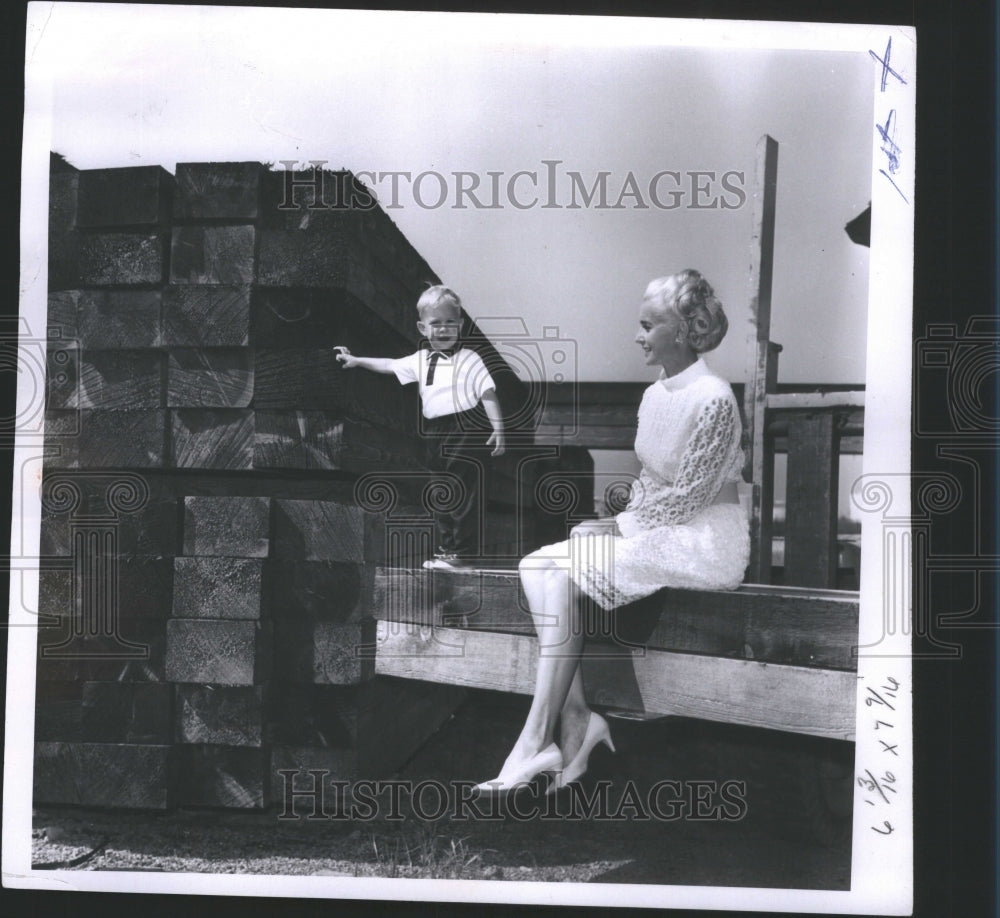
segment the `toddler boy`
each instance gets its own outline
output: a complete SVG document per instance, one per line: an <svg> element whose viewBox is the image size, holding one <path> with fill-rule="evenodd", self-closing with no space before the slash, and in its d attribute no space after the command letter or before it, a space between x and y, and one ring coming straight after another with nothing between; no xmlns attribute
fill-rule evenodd
<svg viewBox="0 0 1000 918"><path fill-rule="evenodd" d="M457 478L458 499L452 509L434 511L438 545L434 557L423 563L427 569L452 570L466 566L479 551L480 506L478 461L466 452L480 443L483 432L491 426L492 432L486 441L494 457L504 453L504 428L495 383L478 353L462 345L461 299L449 288L439 285L428 288L417 301L418 329L429 347L399 359L352 356L346 347L336 346L337 360L346 368L361 367L378 373L395 374L401 384L418 383L423 415L422 432L427 440L427 463L432 470Z"/></svg>

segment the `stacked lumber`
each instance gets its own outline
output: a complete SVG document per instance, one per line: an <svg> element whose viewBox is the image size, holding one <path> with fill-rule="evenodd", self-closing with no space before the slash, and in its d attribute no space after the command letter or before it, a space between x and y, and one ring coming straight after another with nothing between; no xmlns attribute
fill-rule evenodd
<svg viewBox="0 0 1000 918"><path fill-rule="evenodd" d="M39 651L36 663L35 798L38 802L162 809L168 805L172 784L172 691L165 681L165 651L173 588L173 561L178 523L175 499L133 472L71 470L47 473L43 488L39 586Z"/></svg>
<svg viewBox="0 0 1000 918"><path fill-rule="evenodd" d="M183 555L175 559L172 618L168 621L165 670L175 692L176 762L186 778L175 787L175 804L235 807L266 807L268 754L264 742L265 700L272 667L272 627L263 598L263 564L269 552L270 499L264 497L188 497L184 502Z"/></svg>
<svg viewBox="0 0 1000 918"><path fill-rule="evenodd" d="M432 517L420 498L428 482L416 387L337 365L332 347L344 343L356 353L401 357L419 345L414 306L421 290L438 279L381 209L320 208L300 175L286 198L289 174L270 172L259 163L179 163L174 177L158 167L79 171L58 160L51 175L49 294L40 594L36 783L37 802L159 808L182 805L257 807L269 805L276 766L329 760L332 774L348 777L394 769L455 708L462 691L442 684L419 691L374 676L372 603L376 565L418 563L431 550ZM508 457L485 463L484 552L516 558L535 545L534 490L521 466L532 441L535 396L472 324L472 340L493 371L512 435ZM318 713L319 732L278 730L301 704L355 725L340 732ZM359 497L360 482L373 475L395 495L387 505ZM324 180L359 188L350 173L325 173Z"/></svg>

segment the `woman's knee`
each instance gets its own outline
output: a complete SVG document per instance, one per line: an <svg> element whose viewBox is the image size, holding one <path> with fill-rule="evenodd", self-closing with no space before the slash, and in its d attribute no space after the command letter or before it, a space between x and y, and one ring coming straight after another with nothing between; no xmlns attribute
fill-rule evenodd
<svg viewBox="0 0 1000 918"><path fill-rule="evenodd" d="M519 575L523 578L543 579L547 572L555 567L552 559L545 554L542 548L523 557L518 564L518 569Z"/></svg>

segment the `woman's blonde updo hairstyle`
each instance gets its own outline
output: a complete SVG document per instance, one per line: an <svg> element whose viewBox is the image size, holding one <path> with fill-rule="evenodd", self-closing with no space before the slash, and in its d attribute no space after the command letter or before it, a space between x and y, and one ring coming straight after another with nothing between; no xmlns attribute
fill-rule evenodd
<svg viewBox="0 0 1000 918"><path fill-rule="evenodd" d="M655 300L663 310L672 310L684 320L688 328L687 342L696 353L704 353L713 350L722 341L728 330L728 321L720 301L716 298L712 287L699 271L687 269L673 275L653 280L647 288L645 298Z"/></svg>

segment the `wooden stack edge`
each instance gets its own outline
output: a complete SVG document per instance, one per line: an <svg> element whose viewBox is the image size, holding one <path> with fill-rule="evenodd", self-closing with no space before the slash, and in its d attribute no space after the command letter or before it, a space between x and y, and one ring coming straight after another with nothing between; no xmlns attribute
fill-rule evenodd
<svg viewBox="0 0 1000 918"><path fill-rule="evenodd" d="M175 736L166 735L152 743L80 741L78 723L72 739L35 741L33 801L37 804L163 810L179 807L258 809L274 806L298 813L298 805L285 806L289 790L309 791L311 770L322 771L321 781L346 783L385 778L398 769L447 719L466 696L462 687L442 684L420 685L385 678L357 687L356 694L345 700L345 711L352 721L351 735L329 745L314 742L268 741L269 728L264 725L260 690L194 686L156 686L178 694ZM231 715L234 705L243 708L238 724Z"/></svg>
<svg viewBox="0 0 1000 918"><path fill-rule="evenodd" d="M584 678L590 700L596 705L643 716L685 716L842 740L853 740L856 702L856 652L859 604L857 593L748 585L732 592L665 590L610 615L593 610L583 618L589 639L585 645ZM456 574L383 568L376 573L375 608L377 623L375 674L501 691L531 694L539 649L516 571L468 571Z"/></svg>
<svg viewBox="0 0 1000 918"><path fill-rule="evenodd" d="M589 702L597 706L643 715L683 716L843 740L854 740L857 678L851 673L654 650L634 651L608 645L586 651L582 669ZM528 636L379 621L376 674L521 694L533 693L538 653L537 639Z"/></svg>
<svg viewBox="0 0 1000 918"><path fill-rule="evenodd" d="M666 589L636 603L606 614L596 607L587 609L583 620L588 638L632 649L643 648L753 660L763 663L855 672L859 621L858 593L748 584L732 592ZM374 613L379 620L533 636L535 630L516 570L469 570L454 574L384 567L375 572Z"/></svg>

